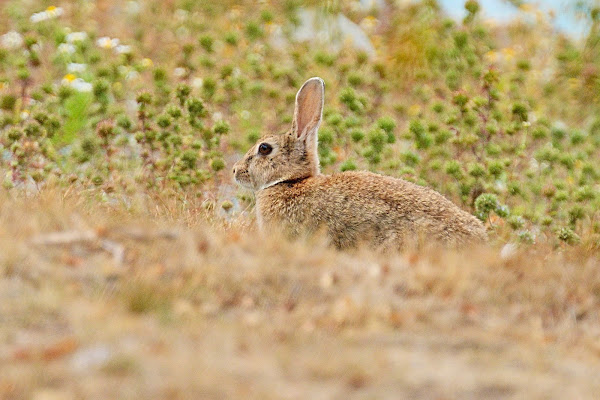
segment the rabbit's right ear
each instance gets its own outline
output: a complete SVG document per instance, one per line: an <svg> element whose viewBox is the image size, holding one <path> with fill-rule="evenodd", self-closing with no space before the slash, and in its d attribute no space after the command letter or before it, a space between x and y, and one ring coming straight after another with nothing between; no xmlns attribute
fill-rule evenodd
<svg viewBox="0 0 600 400"><path fill-rule="evenodd" d="M316 134L321 121L324 101L324 82L321 78L315 77L305 82L296 95L296 99L293 123L292 128L292 133L297 138L307 139L311 140L316 139Z"/></svg>

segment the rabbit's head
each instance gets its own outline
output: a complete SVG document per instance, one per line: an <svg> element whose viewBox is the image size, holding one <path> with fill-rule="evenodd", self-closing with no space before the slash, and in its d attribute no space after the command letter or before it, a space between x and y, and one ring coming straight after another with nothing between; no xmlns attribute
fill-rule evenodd
<svg viewBox="0 0 600 400"><path fill-rule="evenodd" d="M234 165L233 170L234 178L239 184L254 190L261 190L282 182L300 179L319 174L319 163L317 149L317 133L322 117L324 97L324 83L322 79L316 77L308 80L297 93L296 98L294 116L291 130L284 134L264 136L247 152L243 158Z"/></svg>

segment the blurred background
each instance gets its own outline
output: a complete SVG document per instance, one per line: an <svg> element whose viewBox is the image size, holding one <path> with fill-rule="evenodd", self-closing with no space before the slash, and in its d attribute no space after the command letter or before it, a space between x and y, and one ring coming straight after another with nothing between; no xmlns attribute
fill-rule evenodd
<svg viewBox="0 0 600 400"><path fill-rule="evenodd" d="M275 398L598 399L600 340L600 8L596 1L406 0L218 0L1 0L0 11L0 399L66 400L96 398L172 399ZM432 187L481 220L489 231L490 246L467 254L453 251L335 252L318 238L308 241L263 240L255 231L254 196L231 182L231 167L262 135L289 130L297 89L310 77L321 76L326 84L324 119L319 131L319 157L324 174L364 169Z"/></svg>
<svg viewBox="0 0 600 400"><path fill-rule="evenodd" d="M284 131L289 126L296 90L308 77L320 75L327 84L327 101L318 151L325 173L365 168L433 187L490 223L502 238L577 240L579 233L598 230L595 211L600 173L594 159L599 156L600 123L598 119L600 62L599 10L593 1L405 1L365 0L229 2L79 0L59 3L31 1L3 1L0 59L0 99L3 157L7 171L3 185L34 191L50 182L96 188L109 197L171 189L174 196L191 196L214 206L220 218L251 211L253 198L231 183L230 165L265 132Z"/></svg>
<svg viewBox="0 0 600 400"><path fill-rule="evenodd" d="M480 3L484 17L491 23L509 23L513 20L521 18L527 18L524 12L535 8L552 16L554 26L561 31L575 38L580 38L588 32L590 27L589 21L585 21L584 12L586 6L593 5L593 1L561 0L528 1L492 0L482 0ZM466 14L461 1L445 0L441 0L439 3L446 12L454 18L458 19L463 18Z"/></svg>

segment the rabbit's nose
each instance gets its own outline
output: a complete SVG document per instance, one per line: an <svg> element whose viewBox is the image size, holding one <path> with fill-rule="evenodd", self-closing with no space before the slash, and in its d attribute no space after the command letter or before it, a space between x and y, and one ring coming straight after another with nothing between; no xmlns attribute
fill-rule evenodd
<svg viewBox="0 0 600 400"><path fill-rule="evenodd" d="M237 171L237 167L235 166L234 166L232 171L233 173L233 175L235 175Z"/></svg>

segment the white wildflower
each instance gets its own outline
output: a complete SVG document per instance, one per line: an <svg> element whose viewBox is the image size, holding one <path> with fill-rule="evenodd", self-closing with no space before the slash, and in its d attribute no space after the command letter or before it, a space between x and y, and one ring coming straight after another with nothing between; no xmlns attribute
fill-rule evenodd
<svg viewBox="0 0 600 400"><path fill-rule="evenodd" d="M141 4L137 1L128 1L126 6L126 10L128 14L132 15L136 15L140 13L141 9Z"/></svg>
<svg viewBox="0 0 600 400"><path fill-rule="evenodd" d="M82 31L83 32L74 32L67 34L66 39L67 43L72 43L84 41L86 40L88 36L86 32Z"/></svg>
<svg viewBox="0 0 600 400"><path fill-rule="evenodd" d="M533 171L537 171L540 167L540 165L538 161L533 157L529 159L529 168L533 170Z"/></svg>
<svg viewBox="0 0 600 400"><path fill-rule="evenodd" d="M131 53L131 46L127 45L119 45L115 47L115 52L118 54L127 54Z"/></svg>
<svg viewBox="0 0 600 400"><path fill-rule="evenodd" d="M131 70L126 74L125 79L128 81L134 80L138 78L139 78L139 73L135 70Z"/></svg>
<svg viewBox="0 0 600 400"><path fill-rule="evenodd" d="M553 125L554 128L557 129L563 130L567 130L568 128L567 124L563 121L561 120L557 120Z"/></svg>
<svg viewBox="0 0 600 400"><path fill-rule="evenodd" d="M199 77L194 77L191 83L191 86L196 89L198 89L202 87L203 85L203 79Z"/></svg>
<svg viewBox="0 0 600 400"><path fill-rule="evenodd" d="M71 54L75 53L76 49L74 45L66 43L61 43L58 47L58 51L62 54Z"/></svg>
<svg viewBox="0 0 600 400"><path fill-rule="evenodd" d="M185 20L188 17L189 13L188 11L181 9L177 9L174 13L175 19L181 22Z"/></svg>
<svg viewBox="0 0 600 400"><path fill-rule="evenodd" d="M64 14L63 8L61 7L50 6L45 10L34 14L30 16L30 21L34 23L42 22L43 21L56 18Z"/></svg>
<svg viewBox="0 0 600 400"><path fill-rule="evenodd" d="M92 84L83 80L84 79L78 78L71 82L70 86L74 89L79 92L91 92L93 88Z"/></svg>
<svg viewBox="0 0 600 400"><path fill-rule="evenodd" d="M173 73L175 77L182 77L184 76L186 72L185 68L179 67L178 67L174 69Z"/></svg>
<svg viewBox="0 0 600 400"><path fill-rule="evenodd" d="M28 110L23 110L20 115L20 116L22 120L26 120L29 116L30 114Z"/></svg>
<svg viewBox="0 0 600 400"><path fill-rule="evenodd" d="M105 36L98 39L97 39L96 43L99 47L107 49L111 49L117 47L119 44L120 40L116 38L112 38L108 37Z"/></svg>
<svg viewBox="0 0 600 400"><path fill-rule="evenodd" d="M69 86L75 90L81 92L91 92L93 88L92 84L87 82L80 78L76 78L76 76L71 73L64 76L61 83L66 86Z"/></svg>
<svg viewBox="0 0 600 400"><path fill-rule="evenodd" d="M214 112L212 116L213 121L219 121L223 120L223 114L220 112Z"/></svg>
<svg viewBox="0 0 600 400"><path fill-rule="evenodd" d="M68 73L69 72L82 72L86 70L87 66L87 64L81 63L69 63L67 66Z"/></svg>
<svg viewBox="0 0 600 400"><path fill-rule="evenodd" d="M139 73L134 69L130 67L124 66L123 65L118 67L118 70L120 75L125 77L125 79L129 81L132 80L136 79L139 77Z"/></svg>
<svg viewBox="0 0 600 400"><path fill-rule="evenodd" d="M37 23L42 21L48 19L46 13L47 12L40 12L38 13L34 13L34 14L30 16L30 21L33 23Z"/></svg>
<svg viewBox="0 0 600 400"><path fill-rule="evenodd" d="M22 35L15 31L10 31L0 37L0 42L4 48L13 49L21 47L24 41Z"/></svg>

